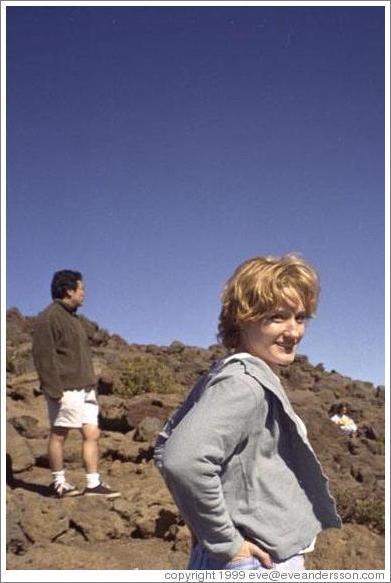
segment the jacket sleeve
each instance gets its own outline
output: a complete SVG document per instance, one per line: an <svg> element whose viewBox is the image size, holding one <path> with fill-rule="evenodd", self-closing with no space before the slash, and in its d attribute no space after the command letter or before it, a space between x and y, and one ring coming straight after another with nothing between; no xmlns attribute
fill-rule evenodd
<svg viewBox="0 0 391 583"><path fill-rule="evenodd" d="M233 523L226 505L220 476L225 462L245 440L248 434L248 430L259 411L260 400L251 378L245 375L227 376L223 377L219 375L196 404L182 419L166 442L161 460L161 471L185 521L196 535L200 543L217 558L228 561L239 551L244 539Z"/></svg>
<svg viewBox="0 0 391 583"><path fill-rule="evenodd" d="M33 337L33 359L41 383L41 387L47 395L55 399L60 399L63 394L58 368L55 344L55 325L52 319L46 319L37 322Z"/></svg>

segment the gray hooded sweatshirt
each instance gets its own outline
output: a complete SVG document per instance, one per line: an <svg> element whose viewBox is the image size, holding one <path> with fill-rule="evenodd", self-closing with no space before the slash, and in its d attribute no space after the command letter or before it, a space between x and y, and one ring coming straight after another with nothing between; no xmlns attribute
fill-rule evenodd
<svg viewBox="0 0 391 583"><path fill-rule="evenodd" d="M183 404L167 422L158 437L155 448L155 461L184 519L197 536L198 541L214 558L228 561L236 555L245 539L253 542L268 552L276 560L284 560L306 549L322 529L342 526L334 501L329 492L328 482L307 437L302 423L295 413L278 378L264 361L248 354L237 354L217 363L196 384Z"/></svg>

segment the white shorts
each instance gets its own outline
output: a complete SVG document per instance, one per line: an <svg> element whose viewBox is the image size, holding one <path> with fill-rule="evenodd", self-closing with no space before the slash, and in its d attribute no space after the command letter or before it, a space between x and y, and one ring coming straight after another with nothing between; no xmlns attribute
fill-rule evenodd
<svg viewBox="0 0 391 583"><path fill-rule="evenodd" d="M49 420L51 427L81 428L85 424L98 425L98 418L99 408L96 396L95 389L89 389L71 390L64 391L62 398L58 400L49 397L45 395L47 400Z"/></svg>

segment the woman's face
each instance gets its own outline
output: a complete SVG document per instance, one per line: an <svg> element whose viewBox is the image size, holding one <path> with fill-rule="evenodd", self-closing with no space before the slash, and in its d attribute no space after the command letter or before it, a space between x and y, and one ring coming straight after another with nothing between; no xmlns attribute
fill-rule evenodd
<svg viewBox="0 0 391 583"><path fill-rule="evenodd" d="M285 304L258 321L252 322L244 322L241 327L241 342L240 349L260 358L269 364L282 365L288 365L293 362L299 343L304 336L306 317L304 307L300 299L296 304Z"/></svg>

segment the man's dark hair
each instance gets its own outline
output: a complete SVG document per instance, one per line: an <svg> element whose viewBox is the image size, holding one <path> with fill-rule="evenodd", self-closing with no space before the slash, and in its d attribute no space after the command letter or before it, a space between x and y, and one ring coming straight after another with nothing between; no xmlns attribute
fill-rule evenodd
<svg viewBox="0 0 391 583"><path fill-rule="evenodd" d="M53 299L63 299L66 295L67 290L76 290L78 281L82 281L82 275L80 272L69 270L62 270L54 273L53 278L51 284L51 294Z"/></svg>

